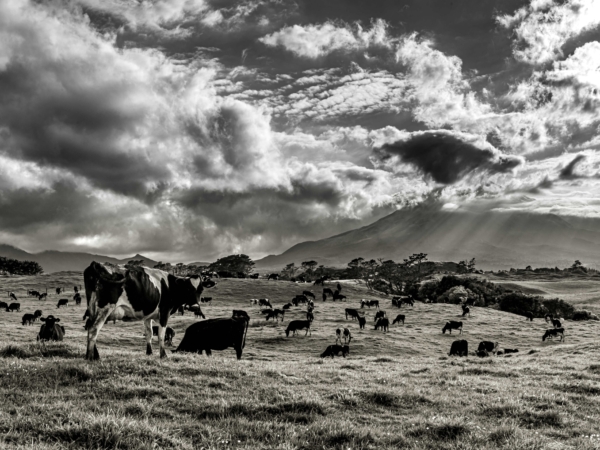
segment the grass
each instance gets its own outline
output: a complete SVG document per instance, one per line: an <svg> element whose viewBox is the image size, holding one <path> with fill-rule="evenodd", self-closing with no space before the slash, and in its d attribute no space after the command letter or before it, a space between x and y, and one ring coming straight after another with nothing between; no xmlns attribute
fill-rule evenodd
<svg viewBox="0 0 600 450"><path fill-rule="evenodd" d="M20 325L21 314L40 308L40 301L23 298L20 314L0 312L0 448L237 449L544 449L551 448L596 449L600 447L600 365L596 364L599 349L597 322L566 322L567 342L541 343L544 321L525 322L522 317L490 309L474 308L462 335L442 335L441 326L461 313L458 306L419 304L401 311L408 316L405 326L392 326L389 333L373 331L371 309L367 330L359 330L356 322L344 319L343 308L356 306L361 298L379 298L391 316L390 299L371 295L358 285L343 286L350 300L346 303L317 301L313 335L285 338L284 330L290 319L302 318L302 308L293 308L279 324L267 323L248 299L267 297L277 307L305 288L285 282L246 280L223 280L210 292L214 305L203 308L207 318L229 316L232 309L244 309L253 317L243 358L237 362L233 349L213 353L213 357L174 353L166 361L146 354L141 322L107 324L99 338L100 363L84 362L85 336L81 320L85 306L56 309L56 297L53 293L42 309L59 317L67 330L65 342L40 345L34 340L39 328ZM449 358L447 354L452 340L467 338L473 351L480 339L499 341L501 346L521 349L509 358ZM323 360L317 356L335 340L335 328L348 325L353 335L350 357ZM195 318L188 313L169 320L176 331L175 345ZM56 281L76 285L79 275L58 274ZM25 284L25 280L1 279L4 290L16 290L9 283Z"/></svg>

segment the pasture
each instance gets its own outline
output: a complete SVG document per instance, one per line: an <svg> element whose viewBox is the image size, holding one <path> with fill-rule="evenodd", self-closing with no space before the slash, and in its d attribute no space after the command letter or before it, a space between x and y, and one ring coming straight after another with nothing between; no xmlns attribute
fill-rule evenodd
<svg viewBox="0 0 600 450"><path fill-rule="evenodd" d="M0 311L0 448L145 448L349 449L369 448L450 449L585 449L600 448L600 375L598 322L565 322L566 342L540 341L547 324L539 318L530 323L523 317L491 309L472 307L470 318L460 318L460 306L416 303L414 307L392 308L390 297L374 295L355 283L342 284L347 302L321 302L319 287L280 281L222 279L203 295L213 297L212 305L202 307L207 318L230 317L232 309L245 309L252 317L242 360L237 362L233 349L213 353L213 357L172 353L166 361L156 355L146 356L142 322L108 322L101 331L97 346L102 360L96 364L84 361L86 335L82 319L86 305L55 308L59 298L72 298L72 285L83 285L81 274L70 273L0 279L1 292L12 291L20 298L21 313ZM284 328L291 319L305 319L305 307L292 308L281 323L266 322L250 298L269 298L274 307L280 307L307 288L317 294L312 336L285 337ZM360 298L379 299L391 322L398 312L406 315L406 325L391 325L389 334L373 330L374 309L367 310L367 328L359 331L357 321L345 320L344 307L359 308ZM59 317L66 330L65 342L41 346L34 341L40 326L21 326L21 316L36 309ZM500 347L519 348L519 354L493 358L451 358L446 355L454 339L467 339L472 352L481 340L499 341ZM335 328L348 326L353 334L349 357L323 360L318 355L335 340ZM191 313L172 316L169 325L176 330L175 347L188 326L196 320ZM464 334L443 335L441 329L447 320L464 320ZM46 302L24 297L27 289L41 288L47 282L49 297ZM57 296L53 291L58 285L67 287L69 292Z"/></svg>

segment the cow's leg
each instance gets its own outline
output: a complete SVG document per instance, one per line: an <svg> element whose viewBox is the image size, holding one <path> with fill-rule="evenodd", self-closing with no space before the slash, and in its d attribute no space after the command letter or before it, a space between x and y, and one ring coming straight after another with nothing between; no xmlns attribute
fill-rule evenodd
<svg viewBox="0 0 600 450"><path fill-rule="evenodd" d="M151 356L153 352L152 347L152 339L153 335L152 324L152 319L147 319L145 320L144 321L145 332L146 342L146 354Z"/></svg>
<svg viewBox="0 0 600 450"><path fill-rule="evenodd" d="M168 314L161 314L159 318L159 334L158 332L160 351L160 357L165 358L168 356L164 347L164 339L166 331L168 319Z"/></svg>
<svg viewBox="0 0 600 450"><path fill-rule="evenodd" d="M207 356L210 357L212 354L211 349L206 348L205 351Z"/></svg>
<svg viewBox="0 0 600 450"><path fill-rule="evenodd" d="M238 360L241 360L242 354L242 350L241 345L235 347L236 355Z"/></svg>
<svg viewBox="0 0 600 450"><path fill-rule="evenodd" d="M96 360L100 359L98 351L96 346L96 342L98 335L104 324L106 319L115 309L117 305L110 304L102 308L96 309L96 315L95 319L91 325L88 329L88 342L86 356L86 360Z"/></svg>

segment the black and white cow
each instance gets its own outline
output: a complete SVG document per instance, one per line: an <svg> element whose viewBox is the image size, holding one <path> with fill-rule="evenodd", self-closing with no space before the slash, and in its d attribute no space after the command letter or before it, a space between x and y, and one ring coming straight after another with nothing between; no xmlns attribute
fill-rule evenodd
<svg viewBox="0 0 600 450"><path fill-rule="evenodd" d="M489 353L496 354L498 350L498 342L486 341L480 341L479 345L477 350L478 352L485 351Z"/></svg>
<svg viewBox="0 0 600 450"><path fill-rule="evenodd" d="M57 304L57 308L60 308L62 306L68 306L68 299L59 299L58 303Z"/></svg>
<svg viewBox="0 0 600 450"><path fill-rule="evenodd" d="M84 270L84 280L88 310L92 324L88 330L88 337L86 359L91 360L100 359L96 344L99 332L107 319L114 320L126 318L130 320L143 320L145 325L146 345L146 354L152 354L152 320L159 321L159 344L161 357L167 356L164 346L164 338L169 317L182 305L194 305L198 303L204 288L213 287L216 283L210 279L197 276L187 277L177 277L164 271L139 266L131 267L126 270L93 262Z"/></svg>
<svg viewBox="0 0 600 450"><path fill-rule="evenodd" d="M272 309L273 308L269 300L265 298L258 300L258 305L261 306L267 307Z"/></svg>
<svg viewBox="0 0 600 450"><path fill-rule="evenodd" d="M460 330L460 334L462 334L463 324L463 322L459 321L447 321L445 325L442 330L442 331L444 335L447 330L451 334L453 329L456 330Z"/></svg>
<svg viewBox="0 0 600 450"><path fill-rule="evenodd" d="M564 339L564 328L555 328L553 329L547 329L542 339L542 341L544 341L549 338L550 338L554 339L555 337L559 337L562 342Z"/></svg>

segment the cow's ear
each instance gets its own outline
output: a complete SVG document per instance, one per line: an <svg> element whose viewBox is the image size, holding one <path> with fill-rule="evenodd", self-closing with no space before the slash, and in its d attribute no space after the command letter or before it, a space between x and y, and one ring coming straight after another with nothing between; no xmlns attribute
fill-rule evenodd
<svg viewBox="0 0 600 450"><path fill-rule="evenodd" d="M60 318L56 318L58 319L55 319L55 322L60 322Z"/></svg>
<svg viewBox="0 0 600 450"><path fill-rule="evenodd" d="M40 317L40 321L44 322L47 320L43 317Z"/></svg>

